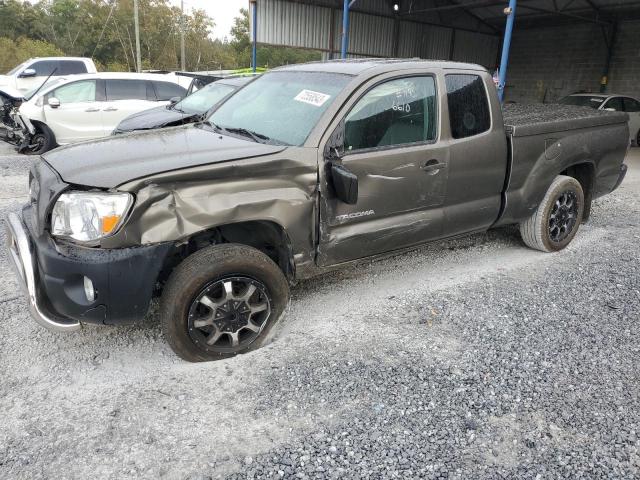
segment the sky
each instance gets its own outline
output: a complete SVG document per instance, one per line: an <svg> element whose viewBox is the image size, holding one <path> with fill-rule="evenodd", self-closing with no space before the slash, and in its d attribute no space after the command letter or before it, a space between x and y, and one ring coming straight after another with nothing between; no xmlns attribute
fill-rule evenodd
<svg viewBox="0 0 640 480"><path fill-rule="evenodd" d="M233 20L239 13L240 8L248 8L249 4L249 0L184 0L185 11L189 11L194 8L202 9L206 11L208 15L214 19L216 25L211 35L215 38L223 39L225 36L230 37L230 30L233 24ZM180 7L180 0L170 0L170 3Z"/></svg>

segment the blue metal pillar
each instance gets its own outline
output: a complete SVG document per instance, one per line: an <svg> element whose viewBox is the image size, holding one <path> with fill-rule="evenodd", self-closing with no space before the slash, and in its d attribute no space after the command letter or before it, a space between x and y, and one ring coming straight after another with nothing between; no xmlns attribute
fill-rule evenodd
<svg viewBox="0 0 640 480"><path fill-rule="evenodd" d="M499 99L502 103L504 96L504 91L506 84L506 80L509 56L509 52L515 17L516 6L517 0L509 0L509 12L507 16L507 20L503 44L500 67L499 68L499 78L498 93Z"/></svg>
<svg viewBox="0 0 640 480"><path fill-rule="evenodd" d="M251 30L252 34L252 57L251 62L252 70L255 74L257 66L257 5L255 0L251 0L252 12L252 26Z"/></svg>
<svg viewBox="0 0 640 480"><path fill-rule="evenodd" d="M349 30L349 0L344 0L343 9L343 30L342 35L341 54L341 58L344 59L346 58L348 45L349 35L348 28Z"/></svg>

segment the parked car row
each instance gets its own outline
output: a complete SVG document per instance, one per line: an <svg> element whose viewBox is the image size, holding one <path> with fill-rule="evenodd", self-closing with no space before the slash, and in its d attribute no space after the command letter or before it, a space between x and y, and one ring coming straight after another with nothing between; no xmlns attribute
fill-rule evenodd
<svg viewBox="0 0 640 480"><path fill-rule="evenodd" d="M153 73L97 73L91 59L65 57L32 59L23 63L1 78L2 116L4 127L4 139L19 145L19 151L31 154L41 154L55 147L124 132L184 124L204 119L214 106L250 80L249 76L223 79L208 72L206 74L158 71Z"/></svg>
<svg viewBox="0 0 640 480"><path fill-rule="evenodd" d="M97 138L109 135L122 120L131 114L157 106L169 104L171 98L183 96L186 92L185 88L171 81L159 80L157 75L151 74L119 73L97 73L50 80L47 84L20 107L20 116L31 124L33 137L29 149L32 153L43 153L58 145L63 145Z"/></svg>
<svg viewBox="0 0 640 480"><path fill-rule="evenodd" d="M630 142L635 142L635 146L640 146L640 103L637 99L626 96L611 94L580 93L567 96L560 100L559 104L589 107L598 110L626 112L629 117Z"/></svg>

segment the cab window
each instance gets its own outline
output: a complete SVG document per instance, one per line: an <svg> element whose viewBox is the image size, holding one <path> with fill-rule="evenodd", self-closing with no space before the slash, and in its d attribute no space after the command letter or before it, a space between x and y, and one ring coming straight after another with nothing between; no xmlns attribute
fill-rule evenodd
<svg viewBox="0 0 640 480"><path fill-rule="evenodd" d="M353 107L345 119L345 152L367 149L434 141L436 136L435 80L430 75L421 77L410 77L391 80L378 85L369 90Z"/></svg>
<svg viewBox="0 0 640 480"><path fill-rule="evenodd" d="M639 112L640 110L640 103L636 100L631 98L625 97L624 100L624 111L627 112Z"/></svg>
<svg viewBox="0 0 640 480"><path fill-rule="evenodd" d="M616 111L624 111L623 102L622 98L620 97L613 97L606 102L603 107L605 109L612 109Z"/></svg>
<svg viewBox="0 0 640 480"><path fill-rule="evenodd" d="M67 104L85 102L91 102L95 101L96 91L96 84L95 80L85 80L81 81L75 82L59 87L47 96L49 98L54 97L58 99L61 104Z"/></svg>
<svg viewBox="0 0 640 480"><path fill-rule="evenodd" d="M174 97L184 97L186 93L186 89L185 89L179 85L170 82L154 81L153 84L154 84L157 96L157 100L162 101L167 101Z"/></svg>
<svg viewBox="0 0 640 480"><path fill-rule="evenodd" d="M66 75L87 73L87 69L85 63L80 61L66 60L59 61L59 65L60 71L59 69L58 75Z"/></svg>
<svg viewBox="0 0 640 480"><path fill-rule="evenodd" d="M491 123L489 106L486 89L480 76L471 74L451 74L445 76L451 133L454 139L459 139L474 136L489 130Z"/></svg>
<svg viewBox="0 0 640 480"><path fill-rule="evenodd" d="M106 85L106 101L127 100L147 100L147 82L144 80L116 79L108 79L105 81Z"/></svg>
<svg viewBox="0 0 640 480"><path fill-rule="evenodd" d="M40 60L42 61L37 61L26 68L30 69L34 69L36 73L36 76L50 76L53 72L53 76L59 76L61 75L59 63L57 60Z"/></svg>

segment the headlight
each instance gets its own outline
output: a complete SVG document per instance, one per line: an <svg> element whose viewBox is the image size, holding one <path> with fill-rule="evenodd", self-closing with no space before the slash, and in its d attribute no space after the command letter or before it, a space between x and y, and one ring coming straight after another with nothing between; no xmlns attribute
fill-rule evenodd
<svg viewBox="0 0 640 480"><path fill-rule="evenodd" d="M126 193L78 192L71 192L60 195L53 209L51 221L51 233L55 236L71 238L80 242L93 242L101 238L114 234L122 224L133 202L132 196Z"/></svg>

